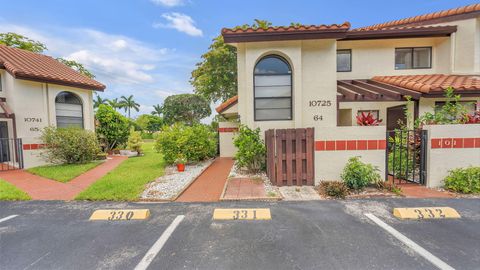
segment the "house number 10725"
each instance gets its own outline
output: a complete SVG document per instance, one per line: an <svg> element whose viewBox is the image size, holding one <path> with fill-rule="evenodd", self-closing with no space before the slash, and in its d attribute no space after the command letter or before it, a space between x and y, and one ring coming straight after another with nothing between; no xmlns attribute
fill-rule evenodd
<svg viewBox="0 0 480 270"><path fill-rule="evenodd" d="M309 106L312 107L316 107L331 106L332 104L331 100L310 100L309 102Z"/></svg>

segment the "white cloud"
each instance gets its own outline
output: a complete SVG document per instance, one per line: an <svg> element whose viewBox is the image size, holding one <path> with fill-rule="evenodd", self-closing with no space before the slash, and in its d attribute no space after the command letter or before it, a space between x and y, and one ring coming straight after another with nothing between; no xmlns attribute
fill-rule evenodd
<svg viewBox="0 0 480 270"><path fill-rule="evenodd" d="M185 4L185 1L183 0L151 0L151 2L157 5L161 5L169 7L180 6Z"/></svg>
<svg viewBox="0 0 480 270"><path fill-rule="evenodd" d="M171 28L187 34L191 36L203 36L202 30L196 27L193 19L189 16L185 14L173 12L171 13L165 13L161 16L169 22L165 24L163 23L154 23L152 27L159 28Z"/></svg>
<svg viewBox="0 0 480 270"><path fill-rule="evenodd" d="M95 74L97 80L105 84L107 88L105 92L99 94L105 98L117 98L123 95L128 96L133 94L137 102L142 104L140 112L132 112L132 116L144 113L151 113L153 104L162 104L165 97L169 95L190 92L192 88L188 82L191 71L199 59L192 55L188 55L169 48L159 48L154 45L122 35L115 35L91 29L81 28L68 28L60 26L26 26L0 21L0 32L15 32L46 44L49 49L44 53L55 57L61 57L78 61ZM164 90L159 93L159 89Z"/></svg>

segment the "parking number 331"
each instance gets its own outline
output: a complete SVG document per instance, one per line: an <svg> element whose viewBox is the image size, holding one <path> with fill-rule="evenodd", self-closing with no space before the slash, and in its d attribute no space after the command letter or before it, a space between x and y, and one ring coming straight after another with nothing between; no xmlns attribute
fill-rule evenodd
<svg viewBox="0 0 480 270"><path fill-rule="evenodd" d="M249 219L256 219L257 217L257 215L256 210L234 210L233 213L233 218L234 220Z"/></svg>

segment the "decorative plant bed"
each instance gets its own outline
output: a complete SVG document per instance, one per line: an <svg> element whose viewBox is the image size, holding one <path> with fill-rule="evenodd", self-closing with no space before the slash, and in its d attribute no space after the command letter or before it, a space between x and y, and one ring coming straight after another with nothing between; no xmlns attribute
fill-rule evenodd
<svg viewBox="0 0 480 270"><path fill-rule="evenodd" d="M403 195L395 193L386 189L383 189L372 186L369 186L358 192L354 191L349 191L349 192L345 197L345 199L355 199L376 198L394 198L403 197ZM332 197L322 193L322 192L319 186L314 187L316 188L322 199L328 199L326 200L336 199L340 199L338 198Z"/></svg>
<svg viewBox="0 0 480 270"><path fill-rule="evenodd" d="M282 198L277 187L273 186L265 173L250 174L239 169L235 164L232 168L224 187L220 200L224 201L235 200L281 200Z"/></svg>
<svg viewBox="0 0 480 270"><path fill-rule="evenodd" d="M147 185L141 196L141 200L152 201L172 201L176 199L204 170L210 166L213 161L213 159L194 164L189 164L185 165L185 171L179 173L176 166L177 165L165 167L165 174Z"/></svg>

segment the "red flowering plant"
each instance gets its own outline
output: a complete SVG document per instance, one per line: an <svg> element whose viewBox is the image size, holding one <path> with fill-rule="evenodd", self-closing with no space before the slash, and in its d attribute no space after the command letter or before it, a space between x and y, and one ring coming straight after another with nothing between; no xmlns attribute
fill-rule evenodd
<svg viewBox="0 0 480 270"><path fill-rule="evenodd" d="M366 115L365 112L361 112L361 114L357 116L356 115L357 123L358 125L363 126L378 126L382 121L382 119L379 119L375 118L375 116L369 112Z"/></svg>
<svg viewBox="0 0 480 270"><path fill-rule="evenodd" d="M466 114L465 116L466 124L480 124L480 103L479 101L476 105L477 110L470 114Z"/></svg>

